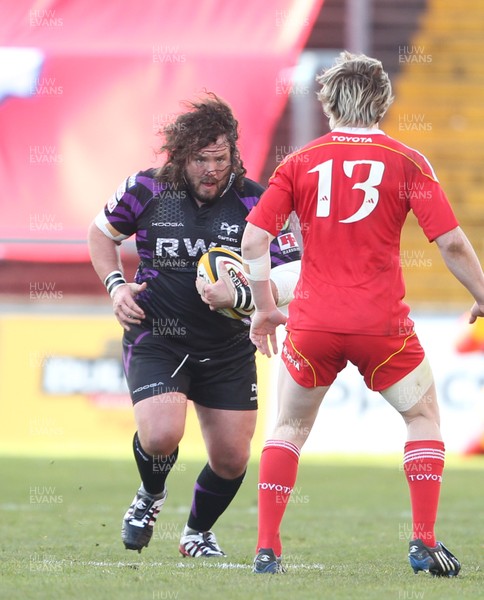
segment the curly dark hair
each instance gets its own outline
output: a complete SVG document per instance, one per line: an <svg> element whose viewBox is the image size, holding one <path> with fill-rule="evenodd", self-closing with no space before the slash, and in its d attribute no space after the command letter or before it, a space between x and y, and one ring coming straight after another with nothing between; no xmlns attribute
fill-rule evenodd
<svg viewBox="0 0 484 600"><path fill-rule="evenodd" d="M166 155L166 162L156 171L156 178L163 183L181 184L183 180L185 167L191 156L203 148L216 142L220 136L225 136L229 144L232 164L232 170L235 175L235 186L240 190L246 172L237 145L238 135L238 124L229 105L211 92L207 92L207 98L197 102L187 102L188 111L178 116L174 122L161 129L159 133L165 141L157 153Z"/></svg>

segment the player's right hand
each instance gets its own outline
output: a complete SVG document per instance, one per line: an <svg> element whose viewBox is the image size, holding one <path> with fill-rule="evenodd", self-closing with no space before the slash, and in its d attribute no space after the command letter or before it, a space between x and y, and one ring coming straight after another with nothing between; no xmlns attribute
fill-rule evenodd
<svg viewBox="0 0 484 600"><path fill-rule="evenodd" d="M287 318L279 309L275 308L273 310L267 311L261 311L256 309L251 318L250 339L261 353L271 358L271 347L274 354L278 353L276 330L278 326L286 323Z"/></svg>
<svg viewBox="0 0 484 600"><path fill-rule="evenodd" d="M203 302L209 305L211 310L217 310L221 308L231 308L234 306L235 292L235 287L225 265L222 261L218 267L220 274L219 279L214 283L210 284L200 277L196 277L196 288Z"/></svg>
<svg viewBox="0 0 484 600"><path fill-rule="evenodd" d="M136 296L147 288L147 282L141 284L133 283L127 283L119 286L114 290L113 297L113 308L115 316L121 325L126 331L130 330L129 324L140 324L141 320L145 318L145 314L135 301Z"/></svg>

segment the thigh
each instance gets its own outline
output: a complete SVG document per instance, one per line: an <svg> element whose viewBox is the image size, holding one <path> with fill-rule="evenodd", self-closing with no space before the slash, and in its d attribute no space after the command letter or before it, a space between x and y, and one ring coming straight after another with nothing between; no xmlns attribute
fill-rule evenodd
<svg viewBox="0 0 484 600"><path fill-rule="evenodd" d="M210 465L219 476L229 479L236 478L245 471L250 454L250 443L254 433L257 415L257 376L253 346L224 355L201 360L191 359L190 366L193 376L188 397L193 400L206 446Z"/></svg>
<svg viewBox="0 0 484 600"><path fill-rule="evenodd" d="M176 448L184 432L186 413L187 393L190 383L190 375L188 367L188 357L183 348L168 347L153 339L150 332L134 332L132 336L125 335L123 341L123 357L125 373L134 407L134 415L141 444L145 451L151 454L169 454Z"/></svg>
<svg viewBox="0 0 484 600"><path fill-rule="evenodd" d="M257 411L230 410L218 409L195 404L195 407L206 446L210 465L219 476L231 479L236 478L244 472L250 455L250 444L255 430Z"/></svg>
<svg viewBox="0 0 484 600"><path fill-rule="evenodd" d="M139 439L144 450L148 453L154 455L169 455L175 450L183 436L186 422L187 398L184 394L173 392L172 393L155 395L137 402L134 406L134 413Z"/></svg>
<svg viewBox="0 0 484 600"><path fill-rule="evenodd" d="M322 401L330 386L305 387L296 382L284 363L281 363L278 378L278 409L276 423L272 436L276 439L289 441L301 448L308 437L318 413Z"/></svg>
<svg viewBox="0 0 484 600"><path fill-rule="evenodd" d="M255 430L257 415L257 411L236 411L210 408L199 405L195 405L195 409L200 423L201 430L211 454L213 452L235 451L239 448L246 448L249 446Z"/></svg>
<svg viewBox="0 0 484 600"><path fill-rule="evenodd" d="M440 429L440 417L436 391L434 382L419 399L416 403L406 410L399 411L408 427L407 432L407 441L426 439L442 439Z"/></svg>

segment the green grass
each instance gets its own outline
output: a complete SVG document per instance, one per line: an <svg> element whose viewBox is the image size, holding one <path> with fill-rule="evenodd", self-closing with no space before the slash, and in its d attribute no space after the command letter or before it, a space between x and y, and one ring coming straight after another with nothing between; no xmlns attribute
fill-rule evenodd
<svg viewBox="0 0 484 600"><path fill-rule="evenodd" d="M298 481L283 524L284 560L289 570L284 575L252 575L251 566L256 539L256 463L252 463L239 495L214 528L228 558L211 560L183 559L177 552L179 533L187 518L193 482L203 462L180 462L169 478L169 497L157 523L151 546L140 554L125 550L120 539L120 522L139 482L133 461L1 458L1 478L0 597L12 600L68 599L97 600L226 599L299 599L430 600L475 599L481 596L484 581L479 565L483 555L483 461L476 461L473 470L450 465L446 470L440 506L439 535L464 564L458 579L435 579L425 574L413 575L406 558L410 521L407 485L397 460L385 463L316 462L303 456Z"/></svg>

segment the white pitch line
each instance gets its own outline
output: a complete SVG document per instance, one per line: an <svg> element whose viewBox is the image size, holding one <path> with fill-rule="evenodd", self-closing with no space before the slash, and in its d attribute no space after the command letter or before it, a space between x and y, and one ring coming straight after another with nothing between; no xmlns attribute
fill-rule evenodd
<svg viewBox="0 0 484 600"><path fill-rule="evenodd" d="M30 510L32 509L32 504L26 504L6 503L2 503L4 504L0 504L0 511L2 510L9 511Z"/></svg>
<svg viewBox="0 0 484 600"><path fill-rule="evenodd" d="M173 564L160 562L138 563L111 562L105 561L67 561L57 561L62 564L62 562L83 566L129 568L164 567L168 567L184 569L192 569L201 565L205 568L224 569L236 569L245 570L252 569L252 565L237 563L225 563L203 561L203 563L198 562L196 563L180 562ZM283 564L286 569L320 571L325 570L325 566L321 564Z"/></svg>

